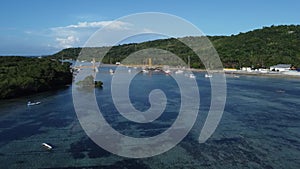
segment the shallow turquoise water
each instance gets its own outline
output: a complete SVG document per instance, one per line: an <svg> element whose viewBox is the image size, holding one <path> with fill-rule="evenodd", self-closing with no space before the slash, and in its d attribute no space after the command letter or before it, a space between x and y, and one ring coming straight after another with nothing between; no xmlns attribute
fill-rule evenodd
<svg viewBox="0 0 300 169"><path fill-rule="evenodd" d="M71 87L59 90L21 98L0 102L0 168L130 168L256 168L300 168L300 83L300 79L284 79L261 77L242 76L238 79L227 75L227 100L225 110L221 121L216 131L211 138L202 144L197 143L198 137L210 104L210 84L208 79L204 78L204 74L195 72L199 87L201 99L199 114L197 121L189 135L177 146L164 154L144 159L132 159L120 157L112 154L99 147L88 138L82 129L78 121L73 107ZM178 113L180 99L177 85L171 77L160 74L147 75L139 74L133 81L130 89L132 102L138 110L144 111L150 106L148 102L148 94L152 89L159 88L163 90L167 96L168 100L167 108L162 116L151 124L136 124L127 120L118 114L112 103L109 86L111 75L105 72L110 68L102 68L97 79L104 81L104 89L96 89L97 100L101 110L106 119L115 129L124 134L137 137L153 136L162 132L173 123ZM45 151L41 146L42 141L52 144L54 148L51 152ZM28 100L41 101L39 105L28 108L26 104Z"/></svg>

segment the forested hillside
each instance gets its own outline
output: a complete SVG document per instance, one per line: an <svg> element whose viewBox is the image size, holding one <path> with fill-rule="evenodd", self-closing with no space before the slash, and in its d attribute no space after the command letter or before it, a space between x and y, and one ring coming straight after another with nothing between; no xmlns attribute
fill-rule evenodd
<svg viewBox="0 0 300 169"><path fill-rule="evenodd" d="M300 25L283 25L281 26L273 26L255 30L230 36L208 36L218 53L225 68L226 67L230 67L239 68L244 66L261 67L268 67L275 64L282 63L288 63L298 67L300 67ZM187 62L189 55L191 58L191 67L197 68L201 68L203 67L196 55L177 39L173 38L169 39L166 39L150 41L136 44L125 44L112 47L106 56L101 60L105 63L114 63L123 59L134 52L142 49L153 48L157 48L167 50L177 55ZM69 48L48 57L55 58L69 58L76 59L82 48ZM95 49L89 48L94 51L87 59L97 56L97 52L103 51L105 47ZM201 37L185 37L192 39Z"/></svg>
<svg viewBox="0 0 300 169"><path fill-rule="evenodd" d="M214 40L212 37L212 41L220 56L224 65L232 66L236 67L247 66L262 67L269 66L280 63L289 63L294 65L300 68L300 26L290 25L292 26L276 26L266 27L262 29L259 29L245 33L241 33L237 35L233 36L225 37Z"/></svg>
<svg viewBox="0 0 300 169"><path fill-rule="evenodd" d="M70 71L70 64L68 63L61 64L60 62L51 60L47 58L36 58L16 57L13 56L9 57L0 57L0 99L9 98L26 95L37 92L44 91L57 88L63 86L72 82L72 74Z"/></svg>

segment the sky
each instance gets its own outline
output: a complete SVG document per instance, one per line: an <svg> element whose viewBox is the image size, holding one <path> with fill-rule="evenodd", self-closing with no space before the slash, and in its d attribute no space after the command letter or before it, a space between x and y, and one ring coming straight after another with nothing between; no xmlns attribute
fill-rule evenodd
<svg viewBox="0 0 300 169"><path fill-rule="evenodd" d="M0 55L26 55L33 56L53 54L64 48L83 46L89 37L96 31L104 27L108 27L113 30L118 30L127 31L134 28L134 24L127 22L112 22L118 18L137 13L150 12L159 12L174 15L184 19L194 25L206 35L230 35L248 31L266 26L288 24L300 25L300 1L296 0L277 0L273 1L251 0L246 1L240 0L209 0L204 1L198 0L183 1L177 0L153 0L149 1L135 0L118 1L114 0L105 1L95 0L28 0L2 0L0 8ZM146 25L139 29L147 30L149 29ZM136 41L143 41L137 38ZM110 45L109 43L104 45Z"/></svg>

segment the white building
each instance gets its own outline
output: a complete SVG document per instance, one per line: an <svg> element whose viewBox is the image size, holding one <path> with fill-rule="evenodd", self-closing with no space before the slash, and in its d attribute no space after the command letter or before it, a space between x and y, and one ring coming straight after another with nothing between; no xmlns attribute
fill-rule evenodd
<svg viewBox="0 0 300 169"><path fill-rule="evenodd" d="M252 71L251 67L242 67L242 71L252 72Z"/></svg>
<svg viewBox="0 0 300 169"><path fill-rule="evenodd" d="M258 71L262 73L268 73L269 71L269 69L267 69L259 68Z"/></svg>
<svg viewBox="0 0 300 169"><path fill-rule="evenodd" d="M277 72L289 71L291 66L291 64L278 64L270 67L270 71L279 71Z"/></svg>

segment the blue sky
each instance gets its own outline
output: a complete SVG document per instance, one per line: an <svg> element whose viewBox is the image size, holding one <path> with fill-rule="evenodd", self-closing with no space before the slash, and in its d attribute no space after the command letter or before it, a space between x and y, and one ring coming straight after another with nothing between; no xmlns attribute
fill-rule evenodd
<svg viewBox="0 0 300 169"><path fill-rule="evenodd" d="M111 0L107 1L93 0L28 0L24 1L20 0L6 0L1 1L0 20L0 55L42 55L55 53L65 47L82 46L88 37L95 31L110 22L121 17L131 14L145 12L160 12L167 13L181 17L187 20L195 25L207 35L229 35L244 32L265 26L285 24L300 24L300 1L296 0L269 1L255 0L250 1L234 0L218 0L202 1L198 0L190 1L169 0L161 1L155 0L147 1L135 0L119 1Z"/></svg>

